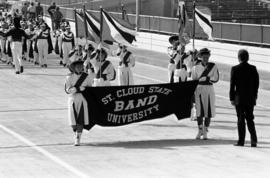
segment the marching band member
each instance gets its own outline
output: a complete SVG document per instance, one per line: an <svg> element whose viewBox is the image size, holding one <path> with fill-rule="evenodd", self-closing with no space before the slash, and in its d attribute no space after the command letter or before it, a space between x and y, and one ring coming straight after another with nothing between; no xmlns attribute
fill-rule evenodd
<svg viewBox="0 0 270 178"><path fill-rule="evenodd" d="M94 84L92 85L97 86L109 86L111 85L110 82L111 81L115 80L116 76L116 72L111 62L107 60L106 60L108 55L107 51L103 48L102 48L94 51L92 55L92 59L90 60L94 68L95 75Z"/></svg>
<svg viewBox="0 0 270 178"><path fill-rule="evenodd" d="M37 45L39 57L39 62L41 66L47 68L47 64L48 54L51 53L52 49L52 46L50 34L50 30L46 23L43 23L40 25L41 29L37 37Z"/></svg>
<svg viewBox="0 0 270 178"><path fill-rule="evenodd" d="M209 138L207 136L208 128L210 126L211 118L216 116L215 115L215 96L213 84L219 81L219 74L217 66L213 63L209 61L210 56L210 52L211 51L206 48L204 48L200 50L199 55L202 61L201 63L193 67L192 72L192 79L195 80L199 80L199 83L195 91L195 98L198 129L198 133L196 137L196 139L200 139L202 135L204 140ZM203 117L204 119L204 125L203 122Z"/></svg>
<svg viewBox="0 0 270 178"><path fill-rule="evenodd" d="M60 39L60 45L58 46L61 46L63 51L63 64L64 66L69 65L70 61L69 60L69 53L75 46L74 34L71 31L70 26L66 26L65 28L66 30L65 32L61 34Z"/></svg>
<svg viewBox="0 0 270 178"><path fill-rule="evenodd" d="M174 83L174 72L176 67L175 62L176 61L174 61L177 56L177 48L179 44L178 38L179 40L178 36L171 36L169 39L169 43L173 46L168 47L168 54L170 58L170 60L168 66L168 75L169 81L170 83Z"/></svg>
<svg viewBox="0 0 270 178"><path fill-rule="evenodd" d="M0 51L1 49L0 55L1 59L3 62L7 62L6 59L7 61L5 54L5 48L6 38L2 36L0 36ZM1 19L0 24L0 32L5 32L7 27L7 22L6 24L5 19Z"/></svg>
<svg viewBox="0 0 270 178"><path fill-rule="evenodd" d="M36 25L34 28L34 32L35 36L31 38L32 43L33 55L34 61L33 61L35 65L39 65L40 64L39 61L39 56L37 44L37 37L39 34L40 30L39 26ZM31 52L30 53L31 55Z"/></svg>
<svg viewBox="0 0 270 178"><path fill-rule="evenodd" d="M25 37L26 39L27 37L27 36L24 30L20 29L20 19L18 18L14 18L14 28L10 29L7 33L1 32L1 36L2 35L6 37L10 36L11 38L12 44L11 42L11 47L13 59L15 66L16 74L19 74L23 72L22 59L22 43Z"/></svg>
<svg viewBox="0 0 270 178"><path fill-rule="evenodd" d="M187 54L185 52L185 47L184 45L180 45L180 47L181 47L179 52L178 53L179 56L175 58L175 65L176 63L174 74L174 82L183 82L187 81L188 77L188 75L187 68L185 64L183 64L184 59L187 58ZM182 63L182 67L181 65L180 63Z"/></svg>
<svg viewBox="0 0 270 178"><path fill-rule="evenodd" d="M132 85L134 84L133 75L131 69L131 68L135 66L135 59L133 55L130 51L127 50L127 46L123 45L119 45L118 52L117 51L117 56L119 56L120 60L118 68L118 84L124 86Z"/></svg>
<svg viewBox="0 0 270 178"><path fill-rule="evenodd" d="M89 75L90 74L94 73L94 68L90 61L91 59L91 55L95 49L92 44L87 44L85 47L85 54L83 58L84 64L85 73L86 71Z"/></svg>
<svg viewBox="0 0 270 178"><path fill-rule="evenodd" d="M83 62L83 49L82 45L79 45L77 46L70 51L68 55L69 61L71 62L79 60L82 60ZM68 65L69 67L69 64Z"/></svg>
<svg viewBox="0 0 270 178"><path fill-rule="evenodd" d="M83 61L79 60L76 60L71 63L69 67L71 73L66 77L65 88L66 93L69 95L68 100L68 113L69 123L75 133L74 146L80 146L80 141L83 130L84 125L89 125L88 107L85 99L81 93L86 88L84 87L88 87L92 86L93 81L94 77L94 74L90 75L87 75L89 74L83 72Z"/></svg>
<svg viewBox="0 0 270 178"><path fill-rule="evenodd" d="M26 42L27 46L26 59L27 61L34 62L33 59L34 58L33 53L33 42L32 38L33 38L35 34L34 27L32 23L30 23L29 22L28 27L25 31L28 36L28 38Z"/></svg>

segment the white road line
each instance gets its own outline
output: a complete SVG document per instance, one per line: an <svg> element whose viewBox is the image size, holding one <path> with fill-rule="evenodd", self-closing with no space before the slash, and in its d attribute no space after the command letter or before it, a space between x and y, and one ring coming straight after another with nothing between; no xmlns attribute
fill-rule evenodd
<svg viewBox="0 0 270 178"><path fill-rule="evenodd" d="M73 167L57 157L50 153L44 149L43 149L32 142L21 135L0 124L0 128L11 135L29 146L35 150L39 152L45 156L46 157L50 159L64 168L71 172L75 175L81 178L90 178L89 176L83 173L77 169Z"/></svg>
<svg viewBox="0 0 270 178"><path fill-rule="evenodd" d="M167 81L165 81L156 79L149 77L148 77L134 73L133 75L139 77L139 78L143 78L149 80L156 81L154 82L163 83ZM256 105L259 107L265 109L270 110L270 107L265 106L258 104ZM228 100L229 100L229 98L221 95L217 95L215 96L223 99Z"/></svg>

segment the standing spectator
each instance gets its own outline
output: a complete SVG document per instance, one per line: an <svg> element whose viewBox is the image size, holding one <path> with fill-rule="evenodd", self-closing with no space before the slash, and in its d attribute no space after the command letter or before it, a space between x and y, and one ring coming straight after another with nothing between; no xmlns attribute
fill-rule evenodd
<svg viewBox="0 0 270 178"><path fill-rule="evenodd" d="M247 121L247 126L250 133L251 139L251 147L257 147L257 138L255 126L254 121L254 117L253 113L257 98L259 85L259 76L256 67L248 63L249 58L249 54L247 50L241 49L238 53L238 59L241 64L232 67L231 71L230 90L230 98L231 104L235 106L238 119L237 126L238 124L238 141L234 146L244 146L245 140L246 127L245 121Z"/></svg>
<svg viewBox="0 0 270 178"><path fill-rule="evenodd" d="M56 10L53 15L53 21L55 29L56 30L58 30L60 28L60 24L63 18L63 14L61 12L59 7L56 7Z"/></svg>
<svg viewBox="0 0 270 178"><path fill-rule="evenodd" d="M36 17L41 16L45 15L44 14L43 8L40 4L40 3L39 1L36 7Z"/></svg>
<svg viewBox="0 0 270 178"><path fill-rule="evenodd" d="M56 5L55 2L51 2L53 3L49 6L48 10L47 10L52 20L52 29L54 32L55 29L53 21L53 15L56 9Z"/></svg>
<svg viewBox="0 0 270 178"><path fill-rule="evenodd" d="M210 50L206 49L208 48L202 48L199 53L199 57L203 60L202 61L201 63L193 67L192 72L192 79L195 80L199 80L198 86L197 87L195 91L195 100L196 110L198 129L198 133L196 137L196 139L200 139L202 135L205 141L206 140L208 139L207 135L208 129L210 125L211 119L213 117L215 117L215 94L213 84L219 81L219 74L217 66L215 63L209 62L210 55ZM204 123L203 121L204 118Z"/></svg>
<svg viewBox="0 0 270 178"><path fill-rule="evenodd" d="M26 18L27 17L28 5L27 3L24 3L24 5L21 9L23 19L24 18Z"/></svg>
<svg viewBox="0 0 270 178"><path fill-rule="evenodd" d="M32 2L28 8L28 13L30 14L30 18L34 19L36 14L36 8L34 4L34 2Z"/></svg>

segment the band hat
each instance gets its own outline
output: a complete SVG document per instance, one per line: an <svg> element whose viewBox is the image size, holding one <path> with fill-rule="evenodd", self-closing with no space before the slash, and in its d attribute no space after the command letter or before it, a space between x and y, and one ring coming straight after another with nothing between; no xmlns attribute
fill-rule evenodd
<svg viewBox="0 0 270 178"><path fill-rule="evenodd" d="M169 38L169 43L171 44L175 41L179 41L179 36L175 35L174 35L170 37Z"/></svg>
<svg viewBox="0 0 270 178"><path fill-rule="evenodd" d="M199 51L198 55L200 56L204 54L209 54L210 56L211 52L208 48L203 48Z"/></svg>
<svg viewBox="0 0 270 178"><path fill-rule="evenodd" d="M76 60L70 63L72 64L69 65L69 69L71 72L75 72L75 66L78 65L82 65L83 67L84 61L80 60Z"/></svg>

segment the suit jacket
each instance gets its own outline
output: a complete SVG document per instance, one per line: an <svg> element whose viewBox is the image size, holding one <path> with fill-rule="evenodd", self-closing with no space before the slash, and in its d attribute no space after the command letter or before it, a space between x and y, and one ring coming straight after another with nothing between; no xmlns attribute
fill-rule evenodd
<svg viewBox="0 0 270 178"><path fill-rule="evenodd" d="M256 101L258 93L259 83L259 75L255 66L251 65L246 62L244 62L232 67L231 71L230 90L230 100L235 102L236 105L256 105Z"/></svg>

